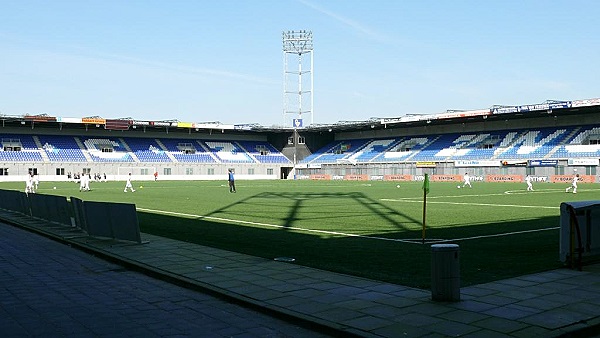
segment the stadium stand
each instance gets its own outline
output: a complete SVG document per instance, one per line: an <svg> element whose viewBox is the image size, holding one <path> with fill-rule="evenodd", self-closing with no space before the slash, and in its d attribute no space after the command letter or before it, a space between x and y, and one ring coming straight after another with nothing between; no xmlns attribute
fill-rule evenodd
<svg viewBox="0 0 600 338"><path fill-rule="evenodd" d="M596 126L588 126L579 128L573 132L570 136L566 138L564 143L559 145L555 152L550 157L554 159L580 157L600 157L600 127Z"/></svg>
<svg viewBox="0 0 600 338"><path fill-rule="evenodd" d="M304 159L301 163L336 163L339 161L352 161L351 157L357 152L362 149L370 143L370 140L345 140L343 141L336 141L327 145L319 151L316 152Z"/></svg>
<svg viewBox="0 0 600 338"><path fill-rule="evenodd" d="M24 135L8 134L2 136L2 148L0 152L0 158L4 161L51 162L145 162L149 163L160 162L164 163L173 162L196 163L266 163L291 164L290 160L268 142L252 141L207 141L180 139L165 139L135 138L129 137L116 139L103 137L91 138L82 138L74 136L58 135Z"/></svg>
<svg viewBox="0 0 600 338"><path fill-rule="evenodd" d="M110 138L88 138L83 141L86 150L94 162L134 162L132 155L123 142Z"/></svg>
<svg viewBox="0 0 600 338"><path fill-rule="evenodd" d="M0 153L0 161L7 162L15 161L16 162L30 162L34 161L41 162L43 159L37 144L34 139L34 136L28 135L0 135L2 146Z"/></svg>
<svg viewBox="0 0 600 338"><path fill-rule="evenodd" d="M86 162L87 160L75 139L73 136L45 136L40 135L38 137L43 149L48 157L48 160L52 162Z"/></svg>
<svg viewBox="0 0 600 338"><path fill-rule="evenodd" d="M525 129L475 133L454 133L438 135L428 135L409 137L378 139L337 141L328 144L303 160L301 163L339 163L341 159L356 163L416 162L423 161L488 160L492 159L511 160L542 159L563 159L587 157L600 157L600 127L596 126L578 127L573 127Z"/></svg>
<svg viewBox="0 0 600 338"><path fill-rule="evenodd" d="M439 114L416 114L392 118L372 118L367 121L343 121L333 124L317 124L295 129L274 125L270 127L255 125L226 125L219 122L191 123L174 121L140 121L121 118L116 128L113 120L96 117L76 119L43 115L3 116L0 176L5 180L21 180L20 176L32 171L55 181L72 172L101 172L118 178L126 171L143 178L153 172L170 179L218 179L231 168L251 179L295 178L300 179L339 179L348 175L361 175L361 179L394 179L384 175L409 175L417 181L423 173L456 175L469 166L475 174L530 175L549 179L551 175L567 176L576 171L591 177L596 176L600 151L600 98L569 101L547 101L536 105L499 106L471 111L449 111Z"/></svg>
<svg viewBox="0 0 600 338"><path fill-rule="evenodd" d="M396 139L382 139L380 140L374 140L365 145L363 148L356 152L348 159L352 162L369 162L378 156L388 148Z"/></svg>
<svg viewBox="0 0 600 338"><path fill-rule="evenodd" d="M463 134L453 140L450 145L442 149L435 154L436 158L446 160L467 160L485 158L492 158L494 150L499 144L501 139L503 139L506 133L501 134L497 133L493 134L487 133L481 133L479 134Z"/></svg>
<svg viewBox="0 0 600 338"><path fill-rule="evenodd" d="M217 161L212 157L210 153L203 148L202 145L195 140L177 139L160 139L159 142L163 145L165 150L171 155L175 162L198 163L217 163Z"/></svg>
<svg viewBox="0 0 600 338"><path fill-rule="evenodd" d="M444 160L446 155L439 155L439 152L444 149L449 148L452 146L454 140L462 136L459 134L451 134L447 135L442 135L438 136L431 142L427 144L421 149L414 154L411 158L411 160L416 161L429 161Z"/></svg>
<svg viewBox="0 0 600 338"><path fill-rule="evenodd" d="M251 163L256 162L253 158L240 147L233 142L223 141L206 141L201 143L214 154L213 155L217 157L221 163Z"/></svg>
<svg viewBox="0 0 600 338"><path fill-rule="evenodd" d="M554 147L559 145L568 133L566 128L546 128L545 129L529 130L519 130L516 134L510 133L510 136L505 137L506 142L503 143L508 145L504 147L501 145L494 154L494 158L513 159L545 158Z"/></svg>
<svg viewBox="0 0 600 338"><path fill-rule="evenodd" d="M374 160L386 162L399 161L404 161L412 156L425 147L430 141L430 137L413 137L409 138L402 138L392 145L389 149L378 156L374 158Z"/></svg>
<svg viewBox="0 0 600 338"><path fill-rule="evenodd" d="M341 163L377 163L430 161L443 162L459 160L488 160L493 159L506 160L592 158L600 157L600 126L585 126L557 127L466 133L455 133L404 137L339 140L330 142L298 163L336 164ZM290 160L270 143L263 141L219 141L161 138L115 138L99 137L85 138L76 136L3 134L0 160L11 162L123 162L168 163L176 162L191 163L236 163L291 164Z"/></svg>
<svg viewBox="0 0 600 338"><path fill-rule="evenodd" d="M139 160L141 162L172 162L168 155L154 139L142 138L123 138L124 141Z"/></svg>
<svg viewBox="0 0 600 338"><path fill-rule="evenodd" d="M291 164L291 161L280 152L277 149L267 142L247 141L239 141L237 142L246 153L261 163L282 163Z"/></svg>

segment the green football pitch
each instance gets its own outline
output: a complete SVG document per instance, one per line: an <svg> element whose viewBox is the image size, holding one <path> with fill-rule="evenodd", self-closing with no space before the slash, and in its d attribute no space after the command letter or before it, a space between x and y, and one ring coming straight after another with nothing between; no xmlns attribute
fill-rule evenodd
<svg viewBox="0 0 600 338"><path fill-rule="evenodd" d="M458 183L432 182L427 197L426 227L423 231L423 191L420 182L347 181L236 181L237 193L229 193L226 181L161 181L133 182L137 192L123 193L125 182L92 182L90 192L79 192L79 185L71 182L41 182L38 193L73 196L86 200L132 203L136 204L141 232L272 259L279 257L290 257L297 264L427 289L431 281L431 245L437 243L451 243L460 245L461 285L466 286L556 268L563 266L559 259L559 207L561 202L598 199L600 188L594 184L580 184L578 194L564 193L568 184L538 183L534 185L535 191L527 192L525 183L473 183L473 188L457 188ZM24 182L0 183L0 189L24 190Z"/></svg>

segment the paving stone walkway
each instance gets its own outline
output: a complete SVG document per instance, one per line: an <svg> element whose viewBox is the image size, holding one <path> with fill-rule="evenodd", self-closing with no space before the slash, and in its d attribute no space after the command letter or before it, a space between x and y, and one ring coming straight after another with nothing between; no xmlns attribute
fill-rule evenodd
<svg viewBox="0 0 600 338"><path fill-rule="evenodd" d="M123 267L64 244L13 226L0 222L0 336L4 338L13 337L207 337L331 337L321 330L299 325L263 312L202 292L176 285Z"/></svg>

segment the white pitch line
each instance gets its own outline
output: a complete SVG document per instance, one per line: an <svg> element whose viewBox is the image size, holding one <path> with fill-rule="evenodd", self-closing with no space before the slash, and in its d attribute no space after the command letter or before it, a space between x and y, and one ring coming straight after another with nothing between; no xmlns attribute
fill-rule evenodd
<svg viewBox="0 0 600 338"><path fill-rule="evenodd" d="M428 201L432 199L449 198L478 197L496 196L500 196L520 194L540 194L557 193L559 192L564 193L564 189L560 188L558 189L552 188L554 189L547 189L531 191L521 190L511 190L500 193L476 194L459 194L455 195L433 196L427 196ZM422 202L422 197L403 197L396 200L407 200L420 199ZM581 192L596 191L600 191L600 189L583 189L585 190L577 189Z"/></svg>
<svg viewBox="0 0 600 338"><path fill-rule="evenodd" d="M426 199L430 200L432 199L451 198L475 197L501 196L505 196L508 192L504 192L502 193L497 193L481 194L459 195L454 195L434 196L430 196ZM389 199L392 200L396 201L405 200L417 200L422 201L422 197L399 197L401 198L393 199ZM383 200L387 200L385 199L380 199Z"/></svg>
<svg viewBox="0 0 600 338"><path fill-rule="evenodd" d="M464 241L469 240L486 238L499 237L511 235L515 235L520 234L537 232L560 229L560 227L550 227L552 228L537 229L520 231L504 233L500 234L496 234L477 236L461 238L448 240L441 240L435 241L439 243L441 242L460 241Z"/></svg>
<svg viewBox="0 0 600 338"><path fill-rule="evenodd" d="M504 207L527 208L531 208L554 209L560 209L560 207L548 206L542 206L520 205L502 204L484 203L462 202L456 202L434 201L429 201L426 203L441 204L461 205L478 206ZM381 199L382 201L395 202L403 202L422 203L422 200L397 199Z"/></svg>
<svg viewBox="0 0 600 338"><path fill-rule="evenodd" d="M509 195L528 194L546 194L551 193L564 192L564 189L560 188L558 189L547 189L530 191L522 190L512 190L506 191L503 193ZM586 189L586 191L591 191L596 190L598 189Z"/></svg>
<svg viewBox="0 0 600 338"><path fill-rule="evenodd" d="M383 237L368 236L362 235L352 234L330 231L300 228L296 227L291 227L272 224L257 222L239 220L208 216L190 214L167 211L158 210L141 208L136 208L138 210L161 214L166 214L182 216L186 217L216 220L232 223L255 225L275 228L286 229L308 232L342 236L381 240L396 242L413 243L408 240L387 238Z"/></svg>
<svg viewBox="0 0 600 338"><path fill-rule="evenodd" d="M380 240L395 242L421 245L422 243L414 240L396 239L381 237L352 234L330 231L300 228L296 227L289 227L266 223L247 221L208 216L199 215L159 210L142 208L137 208L137 210L160 214L167 214L195 218L217 220L232 223L255 225L283 229L288 229L312 233L317 233L350 237ZM528 230L498 234L469 237L454 239L427 241L427 244L478 239L515 235L526 233L536 232L559 229L559 227L553 227L551 228ZM409 201L413 203L418 201ZM437 202L441 204L445 202Z"/></svg>
<svg viewBox="0 0 600 338"><path fill-rule="evenodd" d="M431 196L427 198L429 199L448 198L453 198L472 197L478 197L497 196L503 196L506 194L504 193L491 193L487 194L478 194L460 195L456 195L436 196Z"/></svg>

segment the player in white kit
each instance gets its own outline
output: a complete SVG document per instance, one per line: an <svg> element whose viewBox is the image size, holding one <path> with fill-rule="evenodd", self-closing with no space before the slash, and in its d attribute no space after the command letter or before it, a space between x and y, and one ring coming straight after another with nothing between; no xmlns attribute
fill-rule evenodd
<svg viewBox="0 0 600 338"><path fill-rule="evenodd" d="M131 178L131 173L129 173L128 176L125 187L124 192L127 192L127 189L130 189L132 193L136 191L133 189Z"/></svg>

